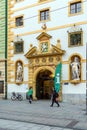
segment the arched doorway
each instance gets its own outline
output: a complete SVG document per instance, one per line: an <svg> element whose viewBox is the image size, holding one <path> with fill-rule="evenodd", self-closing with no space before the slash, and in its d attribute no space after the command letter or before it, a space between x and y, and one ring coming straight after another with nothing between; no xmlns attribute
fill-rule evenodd
<svg viewBox="0 0 87 130"><path fill-rule="evenodd" d="M42 71L41 69L37 75L36 80L36 98L39 99L50 99L52 92L52 90L54 86L54 80L52 76L51 78L52 72L50 71L45 69L45 71L43 68Z"/></svg>

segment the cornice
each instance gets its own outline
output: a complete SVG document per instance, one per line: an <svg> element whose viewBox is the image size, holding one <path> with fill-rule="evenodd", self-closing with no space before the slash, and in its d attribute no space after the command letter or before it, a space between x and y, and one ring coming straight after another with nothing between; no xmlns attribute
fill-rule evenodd
<svg viewBox="0 0 87 130"><path fill-rule="evenodd" d="M75 24L77 26L87 24L87 21L84 21L76 23L75 22L71 24L67 24L60 26L56 26L51 28L47 28L46 31L46 32L49 31L57 30L71 27ZM44 30L35 30L37 31L33 31L19 34L21 36L31 35L34 34L40 33Z"/></svg>
<svg viewBox="0 0 87 130"><path fill-rule="evenodd" d="M47 37L49 40L51 37L53 37L48 34L44 32L43 32L36 38L39 40L43 37L45 37L43 36Z"/></svg>
<svg viewBox="0 0 87 130"><path fill-rule="evenodd" d="M44 57L53 56L60 55L60 53L47 53L45 54L41 54L28 56L27 58L31 59L32 58L37 58Z"/></svg>
<svg viewBox="0 0 87 130"><path fill-rule="evenodd" d="M25 57L29 59L30 58L34 58L38 57L38 58L42 57L46 57L59 55L63 55L65 52L65 50L62 50L57 47L53 45L52 44L52 48L53 52L52 50L49 54L49 52L47 53L39 53L39 49L38 51L36 47L32 47L25 55Z"/></svg>
<svg viewBox="0 0 87 130"><path fill-rule="evenodd" d="M37 6L51 2L56 1L54 0L47 0L49 1L40 2L30 5L25 6L17 9L13 9L14 13L15 12L27 9L28 8L32 8L36 6Z"/></svg>

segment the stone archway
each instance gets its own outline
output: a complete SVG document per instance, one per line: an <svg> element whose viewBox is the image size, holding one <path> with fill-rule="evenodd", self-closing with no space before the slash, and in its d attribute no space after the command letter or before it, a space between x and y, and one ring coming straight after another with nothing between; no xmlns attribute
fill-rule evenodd
<svg viewBox="0 0 87 130"><path fill-rule="evenodd" d="M51 71L50 71L46 69L47 70L42 70L37 74L36 81L36 98L39 99L50 99L51 98L52 90L54 86L54 78L50 77L50 75L52 75Z"/></svg>
<svg viewBox="0 0 87 130"><path fill-rule="evenodd" d="M43 99L49 99L50 98L51 90L53 86L53 84L50 88L50 86L53 82L53 78L49 76L53 74L53 76L55 71L52 67L46 66L43 67L40 67L36 70L35 71L33 75L33 88L34 92L33 95L34 99L38 99L36 98ZM39 92L38 90L39 95L37 95L37 89L38 81L40 81L40 85L41 85L41 81L42 82L42 86L40 87L39 85L39 90L38 88ZM43 94L42 94L44 97L41 97L40 92L41 90ZM46 95L47 93L49 97L46 97L45 93ZM38 79L41 78L41 80ZM43 87L43 92L42 90ZM41 77L42 76L44 77Z"/></svg>
<svg viewBox="0 0 87 130"><path fill-rule="evenodd" d="M35 47L37 46L30 45L30 49L29 50L25 55L25 56L28 60L29 64L29 70L28 77L29 75L29 80L28 82L29 86L33 86L33 95L34 99L38 99L36 97L36 85L37 77L40 72L40 71L45 70L52 73L50 74L53 75L54 75L56 66L58 65L58 62L59 64L61 60L62 62L62 55L66 54L65 53L65 50L62 50L60 47L60 42L58 39L58 44L56 46L52 44L50 47L50 42L46 41L46 38L48 41L51 37L51 36L45 33L41 33L37 38L39 41L43 41L40 44L39 48ZM48 47L46 52L41 50L43 49L43 47L43 44L47 44L48 46L46 47ZM61 92L62 88L61 87L60 94L62 91Z"/></svg>

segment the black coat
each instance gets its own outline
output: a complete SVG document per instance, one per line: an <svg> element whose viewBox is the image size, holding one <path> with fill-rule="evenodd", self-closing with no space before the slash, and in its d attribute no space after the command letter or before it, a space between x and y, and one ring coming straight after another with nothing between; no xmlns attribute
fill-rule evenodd
<svg viewBox="0 0 87 130"><path fill-rule="evenodd" d="M58 94L54 89L53 94L53 100L55 100L58 96Z"/></svg>

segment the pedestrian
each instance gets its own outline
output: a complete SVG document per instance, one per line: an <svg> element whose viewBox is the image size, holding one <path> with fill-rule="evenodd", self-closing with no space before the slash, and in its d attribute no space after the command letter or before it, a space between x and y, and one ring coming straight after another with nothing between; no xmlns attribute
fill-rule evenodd
<svg viewBox="0 0 87 130"><path fill-rule="evenodd" d="M52 97L51 101L52 99L52 104L49 106L53 107L53 104L56 103L58 107L60 106L58 100L59 95L54 88L53 93L51 99Z"/></svg>
<svg viewBox="0 0 87 130"><path fill-rule="evenodd" d="M31 85L28 91L28 95L29 103L31 104L32 103L33 95L33 90Z"/></svg>

